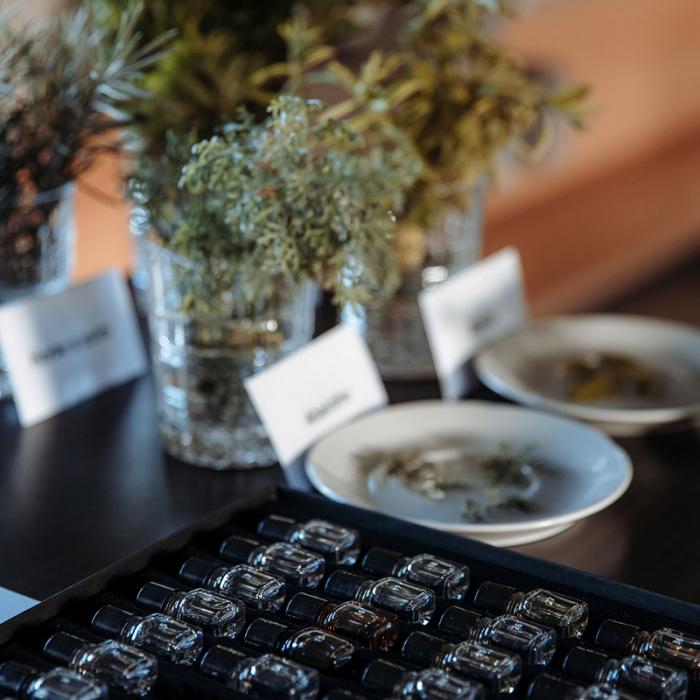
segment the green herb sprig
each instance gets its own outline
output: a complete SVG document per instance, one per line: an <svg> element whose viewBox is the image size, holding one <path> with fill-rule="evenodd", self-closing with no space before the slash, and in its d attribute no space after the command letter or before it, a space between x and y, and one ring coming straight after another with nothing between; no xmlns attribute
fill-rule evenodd
<svg viewBox="0 0 700 700"><path fill-rule="evenodd" d="M130 188L150 211L150 217L166 247L189 261L206 264L211 271L206 284L213 286L194 295L203 306L229 288L247 300L271 298L280 287L292 289L311 279L334 293L336 303L368 301L373 295L391 292L397 281L391 244L394 221L392 212L402 208L404 191L412 184L420 169L420 161L411 152L395 146L388 148L371 147L344 123L323 117L321 103L294 96L282 96L270 103L268 118L260 124L246 111L217 135L193 145L190 159L183 164L176 197L170 197L171 209L167 212L151 193L164 186L159 169L147 157L135 171Z"/></svg>

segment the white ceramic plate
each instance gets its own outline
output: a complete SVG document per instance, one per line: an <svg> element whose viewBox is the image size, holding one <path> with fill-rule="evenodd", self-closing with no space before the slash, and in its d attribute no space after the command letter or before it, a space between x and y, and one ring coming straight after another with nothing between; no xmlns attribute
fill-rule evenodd
<svg viewBox="0 0 700 700"><path fill-rule="evenodd" d="M693 422L700 417L700 331L683 325L644 317L613 315L582 315L535 320L527 326L496 341L481 352L476 359L475 368L482 381L494 391L519 403L551 411L596 424L615 435L634 435L661 428ZM661 380L659 395L648 398L614 398L586 403L568 400L562 382L557 380L553 369L559 359L587 354L605 352L632 358L655 372Z"/></svg>
<svg viewBox="0 0 700 700"><path fill-rule="evenodd" d="M501 546L509 546L542 539L562 531L579 520L608 506L624 493L631 481L632 469L626 453L598 430L567 419L523 408L476 401L457 402L425 401L396 405L362 418L330 434L314 446L307 457L306 470L311 481L318 490L331 499L364 507L442 530L459 533ZM361 466L362 457L368 454L417 446L449 444L456 440L466 443L483 453L493 453L505 442L515 449L527 448L534 462L551 466L537 481L531 493L533 508L530 513L507 508L499 509L482 522L469 522L464 520L464 493L451 493L443 500L434 501L410 489L396 477L381 477Z"/></svg>

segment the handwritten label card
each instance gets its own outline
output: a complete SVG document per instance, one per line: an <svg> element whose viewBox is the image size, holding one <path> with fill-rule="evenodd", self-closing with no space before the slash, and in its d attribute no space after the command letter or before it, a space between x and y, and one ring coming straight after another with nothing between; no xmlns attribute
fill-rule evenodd
<svg viewBox="0 0 700 700"><path fill-rule="evenodd" d="M445 282L420 293L419 304L444 398L459 399L469 388L468 361L486 344L522 325L528 316L520 257L516 249L508 247L449 277Z"/></svg>
<svg viewBox="0 0 700 700"><path fill-rule="evenodd" d="M75 286L55 295L18 301L0 307L0 344L7 366L20 421L24 428L46 419L107 389L142 375L147 370L147 362L129 291L121 274L114 270L83 284Z"/></svg>
<svg viewBox="0 0 700 700"><path fill-rule="evenodd" d="M267 369L248 378L245 385L252 402L268 432L281 464L287 465L326 433L373 409L386 405L388 399L378 371L364 340L353 326L341 325L324 334L297 352L279 361Z"/></svg>

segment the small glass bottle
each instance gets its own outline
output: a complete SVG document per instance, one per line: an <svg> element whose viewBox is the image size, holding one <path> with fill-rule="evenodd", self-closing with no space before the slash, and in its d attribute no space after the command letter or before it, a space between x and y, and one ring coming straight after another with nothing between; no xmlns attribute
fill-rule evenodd
<svg viewBox="0 0 700 700"><path fill-rule="evenodd" d="M102 682L84 677L76 672L65 668L56 668L42 672L24 664L13 661L0 663L0 692L9 692L24 700L105 700L108 694L107 688Z"/></svg>
<svg viewBox="0 0 700 700"><path fill-rule="evenodd" d="M244 635L244 642L253 648L263 651L276 653L282 656L323 671L334 672L344 668L352 661L356 649L354 644L340 637L315 628L293 629L285 625L258 617L250 624Z"/></svg>
<svg viewBox="0 0 700 700"><path fill-rule="evenodd" d="M393 576L405 579L419 585L428 587L434 590L437 596L451 600L462 600L466 595L470 582L470 571L467 566L425 553L411 557L403 555L399 552L374 546L365 555L362 562L362 568L370 574L382 576Z"/></svg>
<svg viewBox="0 0 700 700"><path fill-rule="evenodd" d="M283 579L243 564L232 566L193 557L186 560L180 568L179 575L182 580L193 586L200 586L238 599L249 605L262 611L276 612L280 610L286 597L286 585Z"/></svg>
<svg viewBox="0 0 700 700"><path fill-rule="evenodd" d="M325 586L325 592L334 598L349 599L368 604L393 613L409 623L427 625L435 610L435 596L433 591L392 577L386 577L375 581L347 571L336 571L328 577Z"/></svg>
<svg viewBox="0 0 700 700"><path fill-rule="evenodd" d="M233 536L226 539L220 547L219 553L225 560L237 563L244 563L283 577L298 586L313 588L317 587L322 580L325 572L325 562L322 556L305 550L295 545L284 542L279 542L269 545L262 544L258 541L237 536Z"/></svg>
<svg viewBox="0 0 700 700"><path fill-rule="evenodd" d="M51 636L44 645L44 653L52 660L65 665L72 670L88 678L96 678L129 695L143 696L149 693L156 682L158 675L158 661L152 656L124 643L112 640L95 643L90 642L70 634L60 632Z"/></svg>
<svg viewBox="0 0 700 700"><path fill-rule="evenodd" d="M700 681L700 638L668 628L663 628L650 632L645 631L636 626L613 620L606 620L601 624L596 637L596 645L621 654L637 654L657 660L672 666L685 669L693 680Z"/></svg>
<svg viewBox="0 0 700 700"><path fill-rule="evenodd" d="M154 613L142 616L108 604L99 609L92 618L91 625L94 630L107 637L117 638L121 641L162 657L176 664L191 665L196 661L203 649L203 636L201 631L188 624L173 619L161 613Z"/></svg>
<svg viewBox="0 0 700 700"><path fill-rule="evenodd" d="M313 519L303 523L299 523L290 518L278 515L269 515L259 522L257 530L258 534L268 539L279 540L298 545L308 550L320 553L332 564L352 566L356 563L360 550L360 536L357 530L338 525L328 521L319 519Z"/></svg>
<svg viewBox="0 0 700 700"><path fill-rule="evenodd" d="M630 694L618 688L613 687L607 684L596 684L584 687L563 679L547 674L541 674L532 681L527 692L527 700L640 700L639 696Z"/></svg>
<svg viewBox="0 0 700 700"><path fill-rule="evenodd" d="M526 663L532 665L546 665L550 663L556 651L557 639L555 632L551 629L522 620L512 615L502 615L492 618L458 606L450 606L442 615L437 626L440 631L452 637L462 640L474 641L519 654Z"/></svg>
<svg viewBox="0 0 700 700"><path fill-rule="evenodd" d="M585 631L588 621L588 607L585 602L543 589L537 589L527 592L518 592L515 588L491 582L484 582L475 593L474 606L495 613L511 614L534 623L553 628L561 636L567 638L580 638Z"/></svg>
<svg viewBox="0 0 700 700"><path fill-rule="evenodd" d="M352 601L333 603L321 597L305 593L297 593L288 603L285 614L289 618L303 625L315 626L348 639L371 650L387 651L397 642L399 630L397 615L381 612Z"/></svg>
<svg viewBox="0 0 700 700"><path fill-rule="evenodd" d="M248 697L264 700L314 700L318 697L320 681L316 670L302 666L292 661L268 654L255 658L230 648L221 646L212 646L202 657L199 666L201 672L224 683L230 688Z"/></svg>
<svg viewBox="0 0 700 700"><path fill-rule="evenodd" d="M476 642L467 641L457 644L449 643L438 637L421 632L413 632L407 638L402 648L402 655L407 659L419 665L432 666L463 677L483 683L489 692L500 694L509 694L515 690L521 678L521 662L518 656L491 648Z"/></svg>
<svg viewBox="0 0 700 700"><path fill-rule="evenodd" d="M362 683L367 689L388 700L484 700L484 688L478 683L458 678L444 671L436 669L428 669L420 671L411 671L399 665L383 660L378 660L370 663L363 672Z"/></svg>
<svg viewBox="0 0 700 700"><path fill-rule="evenodd" d="M612 658L597 651L577 646L566 655L562 667L564 673L587 683L604 683L661 700L685 700L688 692L688 676L685 671L673 668L637 655L628 656L620 660Z"/></svg>
<svg viewBox="0 0 700 700"><path fill-rule="evenodd" d="M243 629L246 617L245 606L241 601L199 588L183 591L151 581L142 587L136 597L138 604L148 609L163 613L173 618L196 626L215 637L235 638Z"/></svg>

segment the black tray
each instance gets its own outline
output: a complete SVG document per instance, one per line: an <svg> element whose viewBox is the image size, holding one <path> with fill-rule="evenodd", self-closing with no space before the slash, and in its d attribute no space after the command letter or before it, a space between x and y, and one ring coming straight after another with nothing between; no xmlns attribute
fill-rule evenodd
<svg viewBox="0 0 700 700"><path fill-rule="evenodd" d="M472 574L472 592L482 581L493 580L526 590L542 586L586 600L590 607L590 622L582 643L590 645L600 622L609 617L630 622L648 629L669 626L700 636L700 606L691 604L565 567L402 521L386 516L289 489L275 488L257 494L212 513L193 527L183 530L130 558L120 561L8 621L0 626L0 658L14 657L37 662L39 641L53 630L80 625L87 611L104 602L123 600L132 593L136 582L161 571L165 577L172 576L174 564L194 548L202 547L232 531L245 530L252 532L263 514L276 513L302 520L319 517L357 528L361 532L363 549L380 544L412 555L426 551L469 564ZM239 697L218 684L185 669L166 666L164 683L152 698ZM341 686L355 687L351 680L322 678L324 689ZM694 683L689 698L700 690Z"/></svg>

